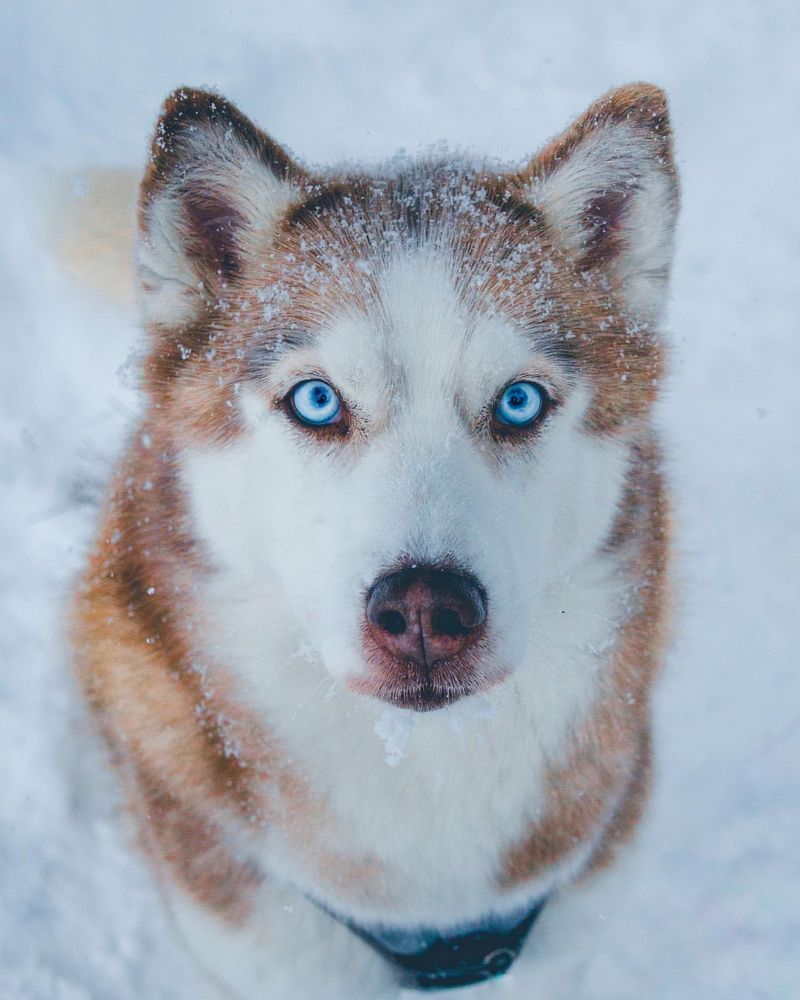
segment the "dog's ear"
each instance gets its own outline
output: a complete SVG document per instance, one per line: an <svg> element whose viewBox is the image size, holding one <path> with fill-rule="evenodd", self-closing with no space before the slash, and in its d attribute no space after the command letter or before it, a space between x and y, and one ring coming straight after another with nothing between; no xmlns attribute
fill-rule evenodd
<svg viewBox="0 0 800 1000"><path fill-rule="evenodd" d="M140 189L137 259L140 297L146 321L157 327L170 327L193 321L210 302L223 299L240 274L243 255L266 239L293 200L306 175L282 149L219 94L180 88L167 99L152 140L150 162Z"/></svg>
<svg viewBox="0 0 800 1000"><path fill-rule="evenodd" d="M650 84L634 84L612 91L592 105L568 130L549 144L519 176L527 200L538 208L562 245L575 256L582 271L601 270L632 316L647 322L656 322L662 310L672 256L673 235L678 204L678 186L672 151L671 134L665 93Z"/></svg>

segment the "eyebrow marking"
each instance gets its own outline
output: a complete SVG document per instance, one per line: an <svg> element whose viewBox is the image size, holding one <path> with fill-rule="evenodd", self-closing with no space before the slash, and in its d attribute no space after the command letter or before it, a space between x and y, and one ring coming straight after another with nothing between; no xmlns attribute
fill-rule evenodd
<svg viewBox="0 0 800 1000"><path fill-rule="evenodd" d="M317 336L308 330L297 329L293 330L279 330L271 333L267 341L256 345L248 351L246 359L246 369L249 376L253 378L261 377L271 370L280 360L290 353L311 345L316 341Z"/></svg>

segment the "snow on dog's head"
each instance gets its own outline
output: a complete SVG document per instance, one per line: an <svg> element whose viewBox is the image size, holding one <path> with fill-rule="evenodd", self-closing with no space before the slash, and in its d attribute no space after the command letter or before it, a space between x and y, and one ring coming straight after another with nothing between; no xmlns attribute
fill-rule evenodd
<svg viewBox="0 0 800 1000"><path fill-rule="evenodd" d="M170 99L158 127L140 201L140 298L154 338L146 372L161 431L179 458L192 529L204 549L217 595L227 594L230 607L259 607L265 632L293 629L331 676L357 691L410 708L434 708L496 684L530 660L540 600L547 586L570 575L609 541L622 496L631 446L645 427L663 362L657 328L670 259L676 192L664 98L657 89L641 84L610 93L522 171L504 172L455 160L393 165L389 172L312 177L219 96L180 90ZM263 658L265 673L284 655L277 640Z"/></svg>

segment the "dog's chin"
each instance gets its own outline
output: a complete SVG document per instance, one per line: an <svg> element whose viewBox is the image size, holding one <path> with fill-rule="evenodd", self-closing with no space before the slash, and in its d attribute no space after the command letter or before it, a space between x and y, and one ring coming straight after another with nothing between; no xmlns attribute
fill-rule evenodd
<svg viewBox="0 0 800 1000"><path fill-rule="evenodd" d="M382 663L380 669L371 671L368 675L351 678L347 683L348 688L356 693L379 700L397 707L418 712L430 712L448 707L466 697L486 692L502 682L510 672L504 669L496 669L489 673L471 666L468 670L459 659L436 663L425 677L415 676L416 672L408 669L408 665L401 662L393 665Z"/></svg>

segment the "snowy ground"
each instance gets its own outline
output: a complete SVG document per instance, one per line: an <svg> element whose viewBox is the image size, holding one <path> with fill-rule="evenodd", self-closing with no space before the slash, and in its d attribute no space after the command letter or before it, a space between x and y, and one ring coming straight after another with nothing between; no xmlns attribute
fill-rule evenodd
<svg viewBox="0 0 800 1000"><path fill-rule="evenodd" d="M199 982L163 914L157 890L130 845L116 790L91 739L65 662L61 603L89 536L104 463L118 448L137 402L123 368L137 333L131 312L75 284L45 250L41 234L49 172L142 164L147 135L162 97L178 83L215 84L304 159L320 162L381 156L441 140L519 160L611 85L642 78L664 84L671 97L684 194L670 322L674 335L674 379L662 412L678 498L682 589L677 640L655 707L658 772L654 799L632 859L633 877L609 903L595 966L586 973L581 1000L783 999L800 997L800 684L796 652L800 598L800 436L794 407L800 402L800 220L796 187L800 169L800 17L795 3L684 0L554 3L456 0L362 3L357 0L239 3L25 0L0 9L2 340L0 638L0 998L18 1000L191 1000Z"/></svg>

